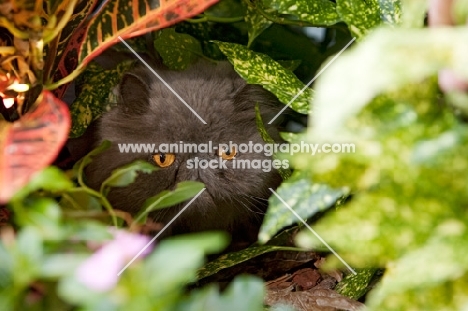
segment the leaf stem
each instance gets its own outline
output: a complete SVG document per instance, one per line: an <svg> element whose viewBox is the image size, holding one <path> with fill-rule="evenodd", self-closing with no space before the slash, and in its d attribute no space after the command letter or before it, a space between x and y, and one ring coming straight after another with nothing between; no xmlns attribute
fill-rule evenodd
<svg viewBox="0 0 468 311"><path fill-rule="evenodd" d="M51 91L54 90L60 86L64 84L66 84L72 82L75 78L79 76L84 68L82 65L79 65L74 71L67 76L58 81L54 83L46 84L44 85L44 89Z"/></svg>
<svg viewBox="0 0 468 311"><path fill-rule="evenodd" d="M88 187L82 183L82 177L81 180L81 184L80 181L80 177L82 176L78 176L80 187L75 188L68 190L68 192L72 192L83 191L90 195L95 197L99 200L101 204L108 212L112 219L112 222L115 227L118 227L117 218L117 216L113 208L107 198L103 196L98 192Z"/></svg>
<svg viewBox="0 0 468 311"><path fill-rule="evenodd" d="M53 40L59 34L69 21L73 13L77 0L70 0L70 2L67 6L67 8L65 12L57 25L51 29L45 29L44 34L44 40L43 38L44 44L45 44Z"/></svg>
<svg viewBox="0 0 468 311"><path fill-rule="evenodd" d="M15 25L9 21L6 17L0 17L0 27L3 27L7 29L14 37L25 40L29 38L29 34L28 32L24 32L15 27Z"/></svg>

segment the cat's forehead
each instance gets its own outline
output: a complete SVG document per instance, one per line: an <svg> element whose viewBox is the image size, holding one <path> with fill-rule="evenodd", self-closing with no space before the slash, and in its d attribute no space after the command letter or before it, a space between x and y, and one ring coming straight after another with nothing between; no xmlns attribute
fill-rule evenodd
<svg viewBox="0 0 468 311"><path fill-rule="evenodd" d="M147 120L140 124L151 129L142 132L152 132L152 134L157 136L158 140L171 142L179 140L197 142L201 142L209 140L214 141L238 140L245 136L249 136L256 131L254 110L250 111L237 111L234 107L232 100L228 98L220 99L214 99L204 96L199 96L199 98L192 97L193 101L187 102L187 105L177 99L159 98L151 98L151 111L143 117Z"/></svg>
<svg viewBox="0 0 468 311"><path fill-rule="evenodd" d="M133 121L136 133L142 133L144 139L172 142L177 140L192 141L202 141L206 140L223 141L231 138L237 140L245 136L249 136L256 131L254 103L252 102L251 109L239 109L238 95L246 84L237 74L227 62L217 65L202 62L196 64L185 71L156 70L156 74L141 67L134 73L143 84L127 84L130 89L122 88L121 92L133 91L134 96L144 93L148 95L147 104L127 103L127 109L138 109L139 113ZM142 88L141 92L134 90L134 86Z"/></svg>

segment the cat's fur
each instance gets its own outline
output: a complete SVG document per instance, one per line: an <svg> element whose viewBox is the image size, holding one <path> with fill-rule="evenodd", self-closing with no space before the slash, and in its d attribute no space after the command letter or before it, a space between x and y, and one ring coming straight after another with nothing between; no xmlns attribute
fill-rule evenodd
<svg viewBox="0 0 468 311"><path fill-rule="evenodd" d="M261 113L270 135L279 140L278 132L275 127L266 124L281 108L276 98L259 86L247 85L226 61L216 64L205 61L200 61L181 73L161 68L154 69L208 124L203 124L160 80L144 66L140 65L124 76L120 86L121 103L111 111L103 115L97 125L97 145L104 139L112 141L112 148L95 157L86 170L87 183L96 190L115 168L139 159L151 161L151 154L119 153L117 143L177 143L181 141L188 143L207 143L211 140L214 145L231 141L237 143L264 143L257 129L255 118L255 104L259 102ZM168 229L167 234L219 229L227 231L236 236L252 235L252 228L258 229L267 205L267 200L271 193L268 188L275 188L282 182L278 171L264 172L260 169L243 170L239 169L188 169L185 162L190 158L216 159L219 155L214 154L177 154L175 163L169 167L159 169L151 174L140 174L134 183L127 187L111 189L109 199L114 208L136 214L146 199L167 189L172 190L180 181L191 180L203 182L207 188ZM168 223L186 203L150 214L156 222ZM270 159L263 154L238 153L237 159Z"/></svg>

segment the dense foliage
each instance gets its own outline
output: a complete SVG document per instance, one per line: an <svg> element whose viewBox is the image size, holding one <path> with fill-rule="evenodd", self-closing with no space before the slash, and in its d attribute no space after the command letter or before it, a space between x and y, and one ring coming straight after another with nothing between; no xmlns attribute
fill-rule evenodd
<svg viewBox="0 0 468 311"><path fill-rule="evenodd" d="M135 162L114 171L98 191L88 188L82 173L94 155L108 147L106 142L75 164L72 170L62 171L51 165L34 174L26 185L10 194L4 210L13 217L0 228L0 310L264 310L265 289L261 278L240 275L221 293L214 284L187 291L187 285L264 253L277 250L327 249L312 231L297 219L313 219L312 227L341 257L330 254L326 266L343 268L347 275L337 287L338 292L356 300L364 296L376 271L384 271L383 276L365 298L368 310L468 310L468 216L467 212L468 132L466 121L468 97L462 89L454 87L441 93L437 77L442 70L449 70L468 81L468 31L464 24L468 16L467 1L453 0L453 28L429 29L424 22L430 0L300 0L222 0L205 10L211 1L199 1L200 6L189 14L180 8L195 7L196 1L179 1L180 6L152 7L136 15L127 2L109 0L96 11L96 2L73 0L62 2L46 1L48 24L43 40L46 45L43 72L36 65L31 72L45 77L32 82L31 74L24 74L21 82L54 90L59 99L66 90L58 86L75 79L77 96L70 108L72 122L70 137L80 136L89 124L112 104L112 89L130 63L123 62L113 69L105 69L90 61L103 49L127 50L117 38L120 34L136 52L156 50L169 69L184 70L200 56L214 61L227 59L248 83L261 85L297 112L309 115L309 128L302 133L282 133L289 142L328 143L354 143L355 153L279 154L274 157L290 159L294 172L281 172L285 181L270 198L268 211L259 235L259 243L247 249L204 264L205 255L219 252L228 244L228 237L221 233L206 233L175 237L156 244L142 233L148 212L186 201L196 195L204 186L198 182L182 182L174 191L167 191L147 200L136 218L111 208L106 196L111 187L123 187L133 182L138 173L149 173L157 168L145 162ZM13 24L6 16L0 24L21 40L34 40L24 28L36 24ZM2 148L8 148L14 127L5 116L0 131ZM299 222L302 232L294 237L297 249L281 243L291 230L281 231ZM324 35L320 38L309 35L311 27L319 27ZM63 15L70 19L69 27L57 22ZM5 169L0 176L3 188L8 181ZM67 57L53 58L53 53L69 57L72 65L66 66ZM132 1L133 7L144 7L145 1ZM8 159L5 155L0 161L2 169L7 167ZM177 20L167 20L171 12L180 14ZM257 118L259 130L264 134L263 120ZM28 116L27 109L22 109L20 121ZM137 21L149 22L145 31ZM3 57L12 51L0 48ZM3 77L9 69L2 66ZM117 22L106 23L106 17ZM150 36L138 36L148 31ZM305 86L313 79L311 88ZM352 268L350 273L343 263Z"/></svg>

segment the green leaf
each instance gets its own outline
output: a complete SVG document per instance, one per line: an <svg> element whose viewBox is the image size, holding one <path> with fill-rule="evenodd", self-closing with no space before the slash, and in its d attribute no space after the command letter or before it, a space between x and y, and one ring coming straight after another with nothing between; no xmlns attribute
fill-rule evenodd
<svg viewBox="0 0 468 311"><path fill-rule="evenodd" d="M76 89L77 97L71 106L72 126L69 137L73 138L81 136L92 121L96 120L108 107L105 107L109 101L109 95L112 89L119 83L124 72L130 68L133 62L131 61L126 61L119 64L115 69L109 70L105 70L97 64L91 63L83 73L76 80L77 85Z"/></svg>
<svg viewBox="0 0 468 311"><path fill-rule="evenodd" d="M73 190L66 193L62 194L62 198L59 203L61 207L65 210L82 210L97 211L101 211L102 207L98 199L88 193L85 189L79 188L74 188Z"/></svg>
<svg viewBox="0 0 468 311"><path fill-rule="evenodd" d="M315 131L323 136L331 134L341 126L345 120L360 111L370 100L383 91L393 89L416 82L435 74L443 68L452 68L463 77L468 78L467 66L462 66L466 61L463 55L468 55L468 33L461 29L447 29L439 28L429 30L423 29L380 29L371 34L366 40L350 51L343 54L327 69L317 81L315 87L316 93L314 101L315 113L311 116ZM411 62L401 61L410 58Z"/></svg>
<svg viewBox="0 0 468 311"><path fill-rule="evenodd" d="M468 1L466 0L455 0L453 6L452 11L454 16L454 20L457 25L462 25L462 26L466 25L466 24L468 20Z"/></svg>
<svg viewBox="0 0 468 311"><path fill-rule="evenodd" d="M379 0L380 14L382 22L391 26L398 25L401 23L402 17L402 0ZM411 0L413 2L418 2L421 4L420 0L417 1ZM405 13L406 16L406 10ZM424 9L424 4L423 7Z"/></svg>
<svg viewBox="0 0 468 311"><path fill-rule="evenodd" d="M43 258L44 251L43 242L41 238L34 229L28 227L28 228L21 230L17 238L16 242L12 251L14 255L14 266L13 268L14 274L13 278L16 283L27 287L39 274L39 265Z"/></svg>
<svg viewBox="0 0 468 311"><path fill-rule="evenodd" d="M263 6L266 11L270 11L273 10L280 14L283 14L287 16L292 16L291 20L306 22L311 25L320 26L328 26L333 25L341 21L340 17L337 12L335 4L328 0L319 0L311 1L303 0L299 1L291 0L263 0Z"/></svg>
<svg viewBox="0 0 468 311"><path fill-rule="evenodd" d="M124 187L134 182L139 173L149 174L157 170L155 166L146 161L138 160L118 168L112 171L111 176L104 180L101 186L101 193L106 195L109 190L109 187Z"/></svg>
<svg viewBox="0 0 468 311"><path fill-rule="evenodd" d="M300 60L277 60L278 63L282 65L285 69L287 69L291 71L294 71L301 65L302 61Z"/></svg>
<svg viewBox="0 0 468 311"><path fill-rule="evenodd" d="M37 232L36 234L40 234L42 238L53 239L59 239L62 235L62 229L59 222L60 221L62 212L56 201L50 198L44 197L37 198L31 198L25 201L23 206L15 205L15 221L22 227L34 228Z"/></svg>
<svg viewBox="0 0 468 311"><path fill-rule="evenodd" d="M304 172L295 172L293 176L281 185L276 192L280 198L284 201L304 220L306 220L317 213L326 210L335 204L339 198L348 194L349 190L345 189L335 190L324 184L313 183ZM269 200L269 207L265 216L259 235L259 241L263 243L267 241L282 228L301 221L276 195L272 195Z"/></svg>
<svg viewBox="0 0 468 311"><path fill-rule="evenodd" d="M247 10L245 16L245 21L248 26L248 42L247 46L250 47L254 40L266 29L272 25L272 22L267 19L262 15L252 6L248 5Z"/></svg>
<svg viewBox="0 0 468 311"><path fill-rule="evenodd" d="M263 140L265 142L269 144L275 144L275 142L270 136L266 130L261 116L259 107L258 102L255 107L256 115L256 121L257 129L258 129ZM283 180L287 180L291 175L292 171L288 168L283 168L283 166L281 166L278 170L278 171L281 176ZM277 159L276 155L272 155L274 159Z"/></svg>
<svg viewBox="0 0 468 311"><path fill-rule="evenodd" d="M109 232L109 228L100 222L88 220L86 221L76 222L72 223L69 233L70 237L77 241L84 241L103 242L111 240L115 237Z"/></svg>
<svg viewBox="0 0 468 311"><path fill-rule="evenodd" d="M348 26L352 34L357 37L360 38L364 36L372 29L381 24L381 14L377 0L337 0L336 8L338 13L341 18Z"/></svg>
<svg viewBox="0 0 468 311"><path fill-rule="evenodd" d="M69 275L73 275L78 267L85 259L89 258L89 256L84 254L53 254L44 257L44 259L41 263L40 268L40 273L42 277L49 278L57 278Z"/></svg>
<svg viewBox="0 0 468 311"><path fill-rule="evenodd" d="M413 250L398 260L389 268L376 291L371 295L370 304L376 306L382 303L383 300L392 295L420 288L429 287L429 284L439 284L451 280L455 280L468 273L468 263L466 260L468 253L467 224L457 220L453 220L440 225L435 231L436 235L421 248ZM440 234L448 234L448 236L441 237Z"/></svg>
<svg viewBox="0 0 468 311"><path fill-rule="evenodd" d="M217 311L219 310L230 311L246 310L253 311L263 311L264 286L262 280L252 276L242 275L236 277L221 295L215 285L209 286L193 292L189 299L180 304L176 311Z"/></svg>
<svg viewBox="0 0 468 311"><path fill-rule="evenodd" d="M429 1L423 0L401 0L402 11L404 12L402 19L402 27L411 28L423 28L425 23L425 17L428 10Z"/></svg>
<svg viewBox="0 0 468 311"><path fill-rule="evenodd" d="M224 269L231 267L261 255L269 252L285 250L286 251L301 251L301 249L297 248L288 247L271 245L264 245L262 246L255 246L236 252L225 254L219 257L215 260L208 263L202 268L198 270L197 277L198 280L202 279L209 276L213 275Z"/></svg>
<svg viewBox="0 0 468 311"><path fill-rule="evenodd" d="M229 18L241 16L244 16L245 10L241 2L237 0L222 0L207 9L203 13L203 15L211 17L225 18Z"/></svg>
<svg viewBox="0 0 468 311"><path fill-rule="evenodd" d="M355 270L357 274L349 274L341 281L336 285L335 289L338 293L344 296L348 297L352 299L357 300L366 294L370 289L369 284L378 269L374 268L369 268L365 269L357 269Z"/></svg>
<svg viewBox="0 0 468 311"><path fill-rule="evenodd" d="M65 173L56 167L50 166L35 174L33 176L27 185L17 192L14 196L13 200L19 200L24 198L31 193L39 190L43 190L55 193L65 191L73 187L73 184L66 175Z"/></svg>
<svg viewBox="0 0 468 311"><path fill-rule="evenodd" d="M11 284L13 281L12 277L13 263L13 259L11 255L5 246L2 239L1 241L0 239L0 262L2 263L0 266L0 292L1 292L12 285Z"/></svg>
<svg viewBox="0 0 468 311"><path fill-rule="evenodd" d="M227 57L241 77L245 79L250 84L259 84L272 93L277 96L280 101L286 104L292 101L290 107L300 113L308 113L309 109L310 101L313 95L313 91L305 86L291 71L284 68L278 63L266 55L249 50L244 46L238 44L215 41L219 48Z"/></svg>
<svg viewBox="0 0 468 311"><path fill-rule="evenodd" d="M147 199L142 207L140 211L135 218L134 223L144 223L148 214L155 210L164 208L169 207L183 202L193 197L199 193L204 189L204 184L199 182L191 181L184 181L179 183L173 191L166 190L153 197Z"/></svg>
<svg viewBox="0 0 468 311"><path fill-rule="evenodd" d="M174 70L184 70L199 57L204 55L203 54L200 42L196 39L188 34L176 33L173 28L169 28L161 30L157 33L157 37L154 42L155 49L156 49L162 58L165 65Z"/></svg>
<svg viewBox="0 0 468 311"><path fill-rule="evenodd" d="M176 287L188 282L195 281L197 269L203 264L204 254L210 252L217 252L224 248L228 242L228 238L225 232L207 232L180 236L162 241L152 254L146 259L145 264L146 276L151 277L155 285L163 282L165 285L161 292L167 292Z"/></svg>
<svg viewBox="0 0 468 311"><path fill-rule="evenodd" d="M74 174L78 177L79 181L83 179L83 172L86 166L90 164L92 161L92 157L96 155L101 153L111 147L111 142L106 140L104 140L100 145L91 151L74 165L73 169L76 173Z"/></svg>

